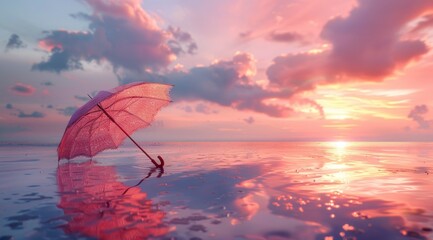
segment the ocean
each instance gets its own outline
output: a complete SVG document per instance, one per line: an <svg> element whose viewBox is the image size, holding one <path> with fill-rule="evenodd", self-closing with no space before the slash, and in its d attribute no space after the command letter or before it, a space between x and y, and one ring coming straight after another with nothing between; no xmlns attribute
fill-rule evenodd
<svg viewBox="0 0 433 240"><path fill-rule="evenodd" d="M433 143L394 143L328 142L305 143L287 142L185 142L143 144L144 148L153 156L162 155L166 162L164 169L155 169L149 160L134 146L126 146L104 152L90 159L82 157L69 161L57 161L56 146L0 146L0 239L221 239L297 239L301 240L372 239L386 240L407 239L433 239Z"/></svg>

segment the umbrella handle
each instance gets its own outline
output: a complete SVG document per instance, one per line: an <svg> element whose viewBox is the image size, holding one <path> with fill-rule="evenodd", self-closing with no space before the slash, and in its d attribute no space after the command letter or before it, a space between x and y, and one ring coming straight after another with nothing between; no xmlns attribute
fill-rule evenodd
<svg viewBox="0 0 433 240"><path fill-rule="evenodd" d="M159 159L160 163L159 165L154 159L151 159L152 163L158 168L163 168L165 164L165 163L164 159L160 156L158 154L157 158Z"/></svg>

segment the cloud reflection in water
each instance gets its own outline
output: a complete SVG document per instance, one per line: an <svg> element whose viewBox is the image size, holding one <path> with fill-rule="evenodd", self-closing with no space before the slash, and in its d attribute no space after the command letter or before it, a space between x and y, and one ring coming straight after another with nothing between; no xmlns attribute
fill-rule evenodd
<svg viewBox="0 0 433 240"><path fill-rule="evenodd" d="M418 184L426 178L417 172L420 167L424 170L431 168L416 163L412 168L399 163L389 163L393 159L388 151L376 152L348 145L343 148L334 148L327 146L316 148L316 152L308 152L309 147L287 150L254 148L251 155L246 148L240 150L241 154L235 150L224 152L217 148L219 155L207 148L208 154L198 151L195 159L193 154L181 154L167 166L165 175L160 178L149 178L141 185L130 189L130 195L124 199L115 197L122 193L127 187L135 184L141 173L139 168L132 168L126 164L118 168L120 177L128 173L127 183L121 183L116 180L116 173L112 167L92 166L100 169L69 180L79 185L61 191L67 193L77 189L84 193L78 193L68 199L63 196L59 205L71 219L67 225L71 229L72 223L78 224L81 212L69 209L81 208L75 202L87 201L87 205L97 205L89 211L92 216L85 221L100 224L107 220L98 220L101 214L94 209L102 209L107 216L114 216L129 226L139 226L145 236L161 239L175 238L180 239L306 239L429 239L431 232L429 225L433 220L429 209L425 207L428 194L421 198L414 198L413 205L405 197L412 196L421 189L429 189L429 184ZM61 174L80 174L81 169L65 170ZM107 198L114 199L109 211L105 211ZM141 225L140 220L144 216L152 220L146 225ZM122 227L110 227L114 232L121 233ZM89 179L81 186L77 178ZM86 236L101 236L96 233L89 232ZM66 208L62 202L73 202ZM88 190L92 187L102 193ZM411 186L418 186L414 190L409 191ZM131 176L132 169L134 169L136 176ZM81 227L72 231L83 231ZM60 185L68 184L59 180ZM183 150L190 153L189 149Z"/></svg>

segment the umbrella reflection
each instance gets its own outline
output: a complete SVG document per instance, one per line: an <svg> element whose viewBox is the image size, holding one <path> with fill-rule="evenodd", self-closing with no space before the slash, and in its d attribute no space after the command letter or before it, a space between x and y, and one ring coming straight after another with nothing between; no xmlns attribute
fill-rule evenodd
<svg viewBox="0 0 433 240"><path fill-rule="evenodd" d="M57 173L57 178L60 195L60 201L58 205L64 212L68 219L68 223L63 228L66 233L79 233L91 237L95 237L99 239L144 239L148 237L165 235L169 230L167 226L163 224L163 220L165 213L161 211L147 198L147 194L138 188L125 186L123 183L117 181L117 176L114 167L108 166L99 166L91 161L80 163L70 163L59 166ZM149 173L140 183L145 179L151 176L155 169L152 169ZM163 173L161 169L159 176Z"/></svg>

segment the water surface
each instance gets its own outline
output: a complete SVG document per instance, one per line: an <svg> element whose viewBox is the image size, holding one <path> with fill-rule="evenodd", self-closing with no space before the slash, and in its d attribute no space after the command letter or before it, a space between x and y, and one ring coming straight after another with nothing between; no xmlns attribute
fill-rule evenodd
<svg viewBox="0 0 433 240"><path fill-rule="evenodd" d="M167 161L164 171L153 169L150 162L135 148L126 146L100 154L91 160L83 158L76 161L62 161L58 166L55 147L32 147L14 146L0 147L0 239L301 239L433 239L433 143L164 143L150 145L145 147L152 155L161 154Z"/></svg>

